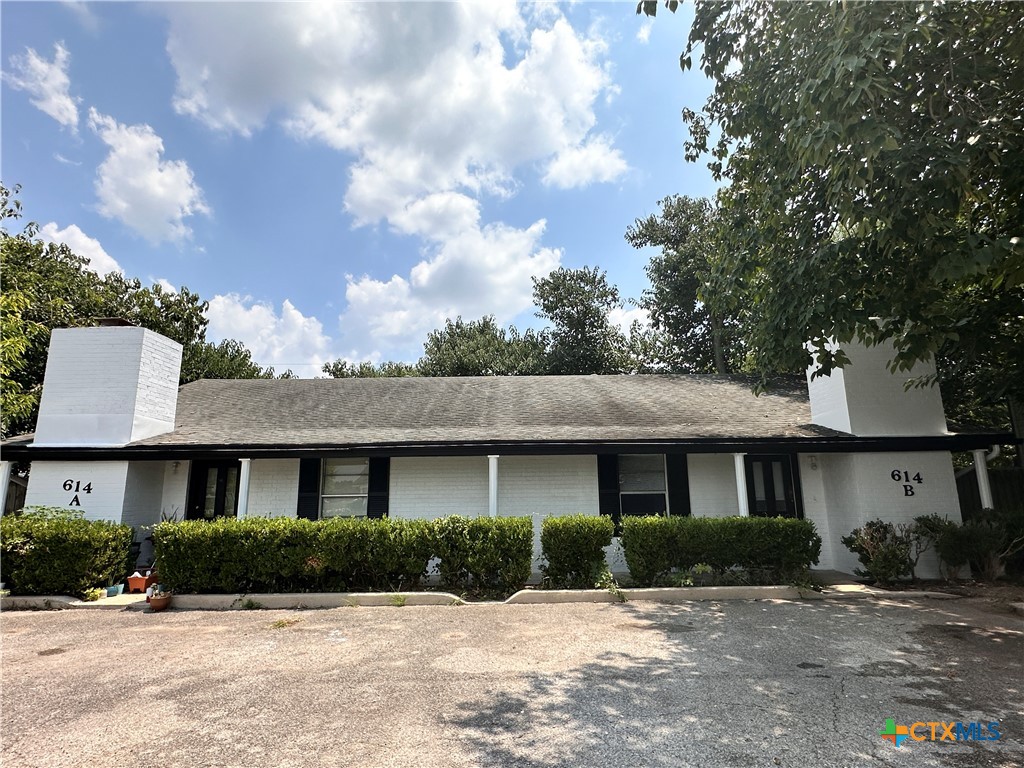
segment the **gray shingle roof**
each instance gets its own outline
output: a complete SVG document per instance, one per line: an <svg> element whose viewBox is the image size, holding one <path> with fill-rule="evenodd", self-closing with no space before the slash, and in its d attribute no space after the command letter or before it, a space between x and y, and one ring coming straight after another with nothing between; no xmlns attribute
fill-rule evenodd
<svg viewBox="0 0 1024 768"><path fill-rule="evenodd" d="M732 438L800 438L842 434L812 424L805 384L795 382L756 397L751 391L751 381L735 377L667 375L593 376L251 380L201 380L180 388L175 432L134 443L155 446L213 446L217 445L296 446L427 444L477 442L523 442L624 441Z"/></svg>

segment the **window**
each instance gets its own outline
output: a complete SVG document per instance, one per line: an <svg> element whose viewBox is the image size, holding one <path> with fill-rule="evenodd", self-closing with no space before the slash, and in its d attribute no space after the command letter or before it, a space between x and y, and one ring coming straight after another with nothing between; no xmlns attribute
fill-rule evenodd
<svg viewBox="0 0 1024 768"><path fill-rule="evenodd" d="M369 487L369 463L366 458L360 459L323 459L320 513L321 518L338 517L366 517Z"/></svg>
<svg viewBox="0 0 1024 768"><path fill-rule="evenodd" d="M219 517L231 517L237 514L237 498L239 482L239 466L237 461L193 461L190 470L185 518L192 520L209 520Z"/></svg>
<svg viewBox="0 0 1024 768"><path fill-rule="evenodd" d="M667 513L666 477L664 456L660 454L646 454L644 455L620 455L618 464L619 472L620 509L622 515L662 515Z"/></svg>

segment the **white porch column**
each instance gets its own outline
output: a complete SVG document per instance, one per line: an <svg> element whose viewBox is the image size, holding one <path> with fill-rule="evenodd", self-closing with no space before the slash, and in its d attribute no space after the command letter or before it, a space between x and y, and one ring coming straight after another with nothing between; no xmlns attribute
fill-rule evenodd
<svg viewBox="0 0 1024 768"><path fill-rule="evenodd" d="M981 506L984 509L991 509L994 507L989 477L987 468L986 449L975 449L973 453L974 462Z"/></svg>
<svg viewBox="0 0 1024 768"><path fill-rule="evenodd" d="M745 453L736 453L732 455L734 459L735 478L738 501L739 516L749 516L749 509L745 465Z"/></svg>
<svg viewBox="0 0 1024 768"><path fill-rule="evenodd" d="M498 455L488 455L488 508L489 516L493 518L497 516L498 506Z"/></svg>
<svg viewBox="0 0 1024 768"><path fill-rule="evenodd" d="M240 462L239 489L237 503L237 517L240 519L247 517L247 509L249 493L251 459L247 458L241 458Z"/></svg>
<svg viewBox="0 0 1024 768"><path fill-rule="evenodd" d="M7 461L0 461L0 515L6 510L6 500L9 487L11 472L11 462Z"/></svg>

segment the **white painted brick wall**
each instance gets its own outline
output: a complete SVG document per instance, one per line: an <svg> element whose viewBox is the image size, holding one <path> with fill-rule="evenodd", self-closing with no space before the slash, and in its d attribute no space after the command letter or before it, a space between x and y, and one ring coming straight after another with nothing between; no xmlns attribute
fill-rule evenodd
<svg viewBox="0 0 1024 768"><path fill-rule="evenodd" d="M822 456L817 454L811 455L798 455L798 464L801 486L804 518L814 523L817 533L822 539L822 546L818 564L812 567L822 569L834 569L833 550L831 539L831 527L828 512Z"/></svg>
<svg viewBox="0 0 1024 768"><path fill-rule="evenodd" d="M824 474L830 533L825 545L831 544L833 567L851 574L858 565L857 557L841 543L840 538L870 520L879 519L895 523L911 522L915 516L935 513L956 522L962 521L950 453L946 452L911 453L836 454L819 456L819 464ZM892 481L890 474L893 470L908 471L911 477L920 472L923 483L909 482L915 495L905 496L903 481ZM938 577L938 568L933 553L929 552L920 562L918 576Z"/></svg>
<svg viewBox="0 0 1024 768"><path fill-rule="evenodd" d="M155 333L135 326L90 328L56 329L52 332L35 439L37 445L118 445L173 430L181 354L181 345Z"/></svg>
<svg viewBox="0 0 1024 768"><path fill-rule="evenodd" d="M163 462L163 488L161 498L161 514L170 517L176 516L178 520L183 520L185 516L190 461L178 461L179 466L175 469L173 461Z"/></svg>
<svg viewBox="0 0 1024 768"><path fill-rule="evenodd" d="M251 462L248 517L296 517L296 512L300 463L298 459L256 459Z"/></svg>
<svg viewBox="0 0 1024 768"><path fill-rule="evenodd" d="M389 500L391 517L410 519L433 519L455 514L471 517L488 515L488 460L486 456L469 457L428 457L392 458L390 466Z"/></svg>
<svg viewBox="0 0 1024 768"><path fill-rule="evenodd" d="M735 476L734 461L732 454L689 454L687 458L690 494L691 515L705 517L721 517L737 515L739 510Z"/></svg>
<svg viewBox="0 0 1024 768"><path fill-rule="evenodd" d="M538 514L553 516L576 514L599 514L599 503L596 455L574 456L503 456L498 459L498 514L502 516L524 516Z"/></svg>
<svg viewBox="0 0 1024 768"><path fill-rule="evenodd" d="M164 474L164 462L130 462L128 468L121 521L134 527L147 526L160 522Z"/></svg>
<svg viewBox="0 0 1024 768"><path fill-rule="evenodd" d="M934 435L946 433L946 424L939 389L935 387L905 389L906 381L934 372L934 363L921 363L908 372L889 373L887 362L894 354L890 345L879 345L869 348L859 344L842 345L852 364L827 376L810 380L810 368L807 375L813 423L862 436Z"/></svg>
<svg viewBox="0 0 1024 768"><path fill-rule="evenodd" d="M128 461L101 462L89 461L37 461L32 464L26 498L25 506L51 506L83 510L87 519L120 522L123 510L128 469ZM91 493L65 491L63 485L66 480L79 483L81 489L91 482ZM77 494L81 506L74 506L70 503Z"/></svg>

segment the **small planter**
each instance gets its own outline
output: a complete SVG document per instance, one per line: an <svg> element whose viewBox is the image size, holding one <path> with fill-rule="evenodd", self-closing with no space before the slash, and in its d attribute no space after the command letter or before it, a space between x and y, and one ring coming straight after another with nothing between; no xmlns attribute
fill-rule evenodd
<svg viewBox="0 0 1024 768"><path fill-rule="evenodd" d="M147 575L141 576L128 576L128 593L145 593L148 587L152 586L157 583L157 575L156 571L150 571Z"/></svg>
<svg viewBox="0 0 1024 768"><path fill-rule="evenodd" d="M151 597L149 600L150 609L154 612L160 612L165 610L171 606L172 596L168 594L160 597Z"/></svg>
<svg viewBox="0 0 1024 768"><path fill-rule="evenodd" d="M122 594L124 589L124 584L119 584L115 585L106 587L106 597L112 597L117 596Z"/></svg>

